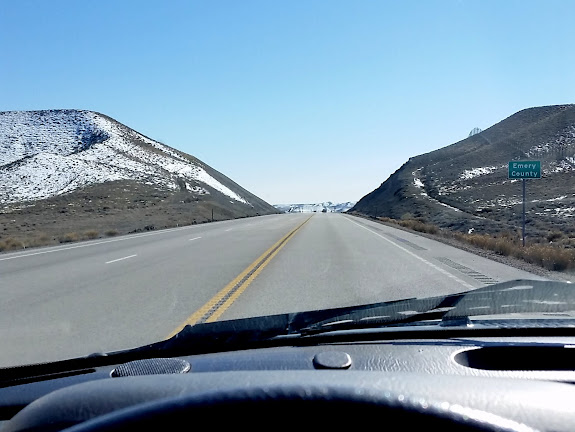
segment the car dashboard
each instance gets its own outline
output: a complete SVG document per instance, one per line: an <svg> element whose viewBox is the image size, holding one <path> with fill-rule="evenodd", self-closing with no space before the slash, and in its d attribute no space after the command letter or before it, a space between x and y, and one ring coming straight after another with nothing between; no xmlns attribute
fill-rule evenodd
<svg viewBox="0 0 575 432"><path fill-rule="evenodd" d="M70 430L77 431L125 430L140 427L169 427L202 416L216 426L232 426L243 425L258 429L279 425L288 426L308 425L337 426L350 422L370 424L383 419L403 427L449 430L532 430L573 431L575 425L575 336L500 337L468 336L428 338L380 338L375 331L367 339L351 341L348 331L346 337L323 337L312 343L297 344L288 340L278 346L178 356L137 359L117 364L108 364L105 356L94 362L100 366L45 372L40 364L30 375L20 374L0 382L0 431Z"/></svg>

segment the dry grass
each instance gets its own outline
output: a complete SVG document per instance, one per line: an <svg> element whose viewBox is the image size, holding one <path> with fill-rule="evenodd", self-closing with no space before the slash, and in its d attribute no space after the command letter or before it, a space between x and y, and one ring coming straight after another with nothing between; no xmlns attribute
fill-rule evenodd
<svg viewBox="0 0 575 432"><path fill-rule="evenodd" d="M10 237L4 239L0 239L0 252L5 251L9 251L28 248L31 247L37 247L49 245L54 243L54 239L43 233L42 233L31 236L22 238L18 238Z"/></svg>
<svg viewBox="0 0 575 432"><path fill-rule="evenodd" d="M550 270L559 271L575 268L575 251L557 247L544 245L532 245L517 251L520 258L524 259L524 260L541 266Z"/></svg>
<svg viewBox="0 0 575 432"><path fill-rule="evenodd" d="M120 233L115 229L110 229L105 232L105 235L110 237L118 235Z"/></svg>
<svg viewBox="0 0 575 432"><path fill-rule="evenodd" d="M494 235L474 233L468 234L443 230L436 226L414 219L403 218L399 220L387 218L377 218L381 221L394 224L420 232L440 235L444 237L451 237L463 242L485 250L489 250L503 256L511 256L553 271L562 271L575 268L575 255L574 240L559 231L549 232L545 237L529 239L530 243L526 247L522 247L521 233L506 232Z"/></svg>
<svg viewBox="0 0 575 432"><path fill-rule="evenodd" d="M408 228L418 232L433 234L439 233L440 229L435 225L426 223L421 220L415 219L412 218L411 214L404 214L401 220L397 220L388 218L377 218L382 221L394 223L406 228Z"/></svg>
<svg viewBox="0 0 575 432"><path fill-rule="evenodd" d="M87 230L80 234L73 232L65 233L55 237L51 237L45 233L39 232L29 234L18 238L12 237L0 238L0 252L9 251L34 247L38 247L57 244L60 243L67 243L76 242L82 240L95 239L99 237L99 232L96 230ZM115 230L108 230L107 235L116 235L119 233Z"/></svg>
<svg viewBox="0 0 575 432"><path fill-rule="evenodd" d="M23 242L25 243L25 247L34 247L45 246L50 244L53 243L53 239L47 235L45 234L40 234L33 237L28 238Z"/></svg>
<svg viewBox="0 0 575 432"><path fill-rule="evenodd" d="M543 243L544 239L534 239L541 242L523 247L519 238L511 238L507 235L492 236L485 234L457 234L457 238L482 249L490 250L504 256L512 256L523 260L527 262L541 266L549 270L560 271L575 268L575 251L557 245Z"/></svg>
<svg viewBox="0 0 575 432"><path fill-rule="evenodd" d="M58 238L59 242L62 243L67 243L79 241L80 237L77 232L71 232L63 235Z"/></svg>
<svg viewBox="0 0 575 432"><path fill-rule="evenodd" d="M564 235L562 232L558 231L554 231L547 234L547 241L552 242L556 242L564 237Z"/></svg>
<svg viewBox="0 0 575 432"><path fill-rule="evenodd" d="M7 251L20 249L24 248L24 244L21 241L11 237L2 240L0 240L0 251Z"/></svg>
<svg viewBox="0 0 575 432"><path fill-rule="evenodd" d="M98 238L99 234L99 232L95 230L89 230L84 232L83 237L86 239L94 239Z"/></svg>

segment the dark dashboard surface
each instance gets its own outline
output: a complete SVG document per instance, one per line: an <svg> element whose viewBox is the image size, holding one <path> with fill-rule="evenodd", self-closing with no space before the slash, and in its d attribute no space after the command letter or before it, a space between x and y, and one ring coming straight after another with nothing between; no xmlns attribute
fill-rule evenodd
<svg viewBox="0 0 575 432"><path fill-rule="evenodd" d="M320 395L346 399L351 394L374 399L383 404L403 407L407 401L416 412L449 412L452 416L459 409L485 414L507 421L508 430L520 430L524 427L540 430L575 430L575 337L501 338L469 338L452 339L394 340L323 344L314 346L285 346L227 352L181 356L176 359L147 359L127 363L85 368L3 382L0 391L0 411L3 431L46 430L46 425L51 424L51 430L59 430L114 412L184 397L203 397L240 392L243 396L272 395Z"/></svg>

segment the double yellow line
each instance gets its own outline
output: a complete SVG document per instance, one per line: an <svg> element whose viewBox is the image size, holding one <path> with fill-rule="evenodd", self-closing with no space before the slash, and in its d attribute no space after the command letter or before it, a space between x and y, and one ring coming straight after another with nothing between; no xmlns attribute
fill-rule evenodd
<svg viewBox="0 0 575 432"><path fill-rule="evenodd" d="M186 325L192 325L207 322L212 322L218 319L245 290L258 275L287 243L311 218L311 216L283 237L267 250L235 278L177 328L168 335L167 339L178 333Z"/></svg>

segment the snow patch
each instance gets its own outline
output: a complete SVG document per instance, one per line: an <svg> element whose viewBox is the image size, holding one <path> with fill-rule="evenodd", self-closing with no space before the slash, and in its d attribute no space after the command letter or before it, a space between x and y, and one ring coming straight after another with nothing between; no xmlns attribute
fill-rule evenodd
<svg viewBox="0 0 575 432"><path fill-rule="evenodd" d="M542 144L531 147L527 152L528 158L544 156L550 153L557 152L560 148L564 151L569 149L575 146L575 126L571 125L561 131L551 140Z"/></svg>
<svg viewBox="0 0 575 432"><path fill-rule="evenodd" d="M299 204L275 204L274 207L281 211L285 213L307 213L314 212L318 213L327 212L343 212L349 210L357 203L353 202L335 203L328 201L321 203Z"/></svg>
<svg viewBox="0 0 575 432"><path fill-rule="evenodd" d="M214 178L199 164L183 156L176 151L105 117L89 111L69 110L50 110L25 112L0 112L0 173L2 177L0 184L0 203L6 203L41 199L70 192L87 185L119 180L135 180L174 190L178 189L177 178L185 182L202 183L236 201L251 205L247 200ZM208 194L207 190L201 186L188 187L193 193ZM154 147L152 152L139 142Z"/></svg>
<svg viewBox="0 0 575 432"><path fill-rule="evenodd" d="M574 167L573 162L572 163L573 158L565 158L565 159L557 162L553 162L549 163L549 169L543 169L543 174L548 174L553 173L573 171Z"/></svg>
<svg viewBox="0 0 575 432"><path fill-rule="evenodd" d="M482 167L464 170L460 175L459 178L462 180L469 180L473 178L492 173L494 171L502 167L493 166L489 166L487 167Z"/></svg>
<svg viewBox="0 0 575 432"><path fill-rule="evenodd" d="M457 212L460 212L461 210L457 208L448 205L444 203L429 196L427 192L425 192L424 187L425 185L417 175L417 171L418 172L423 168L420 168L412 172L412 174L414 177L414 186L419 189L421 189L421 191L419 195L424 197L435 203L451 209Z"/></svg>
<svg viewBox="0 0 575 432"><path fill-rule="evenodd" d="M575 217L575 207L559 207L557 208L549 208L545 209L541 212L537 212L536 215L554 216L560 218L566 218Z"/></svg>
<svg viewBox="0 0 575 432"><path fill-rule="evenodd" d="M417 175L417 171L418 173L422 168L417 169L417 170L412 172L412 174L414 178L413 182L415 187L418 188L424 189L424 184L421 180Z"/></svg>

